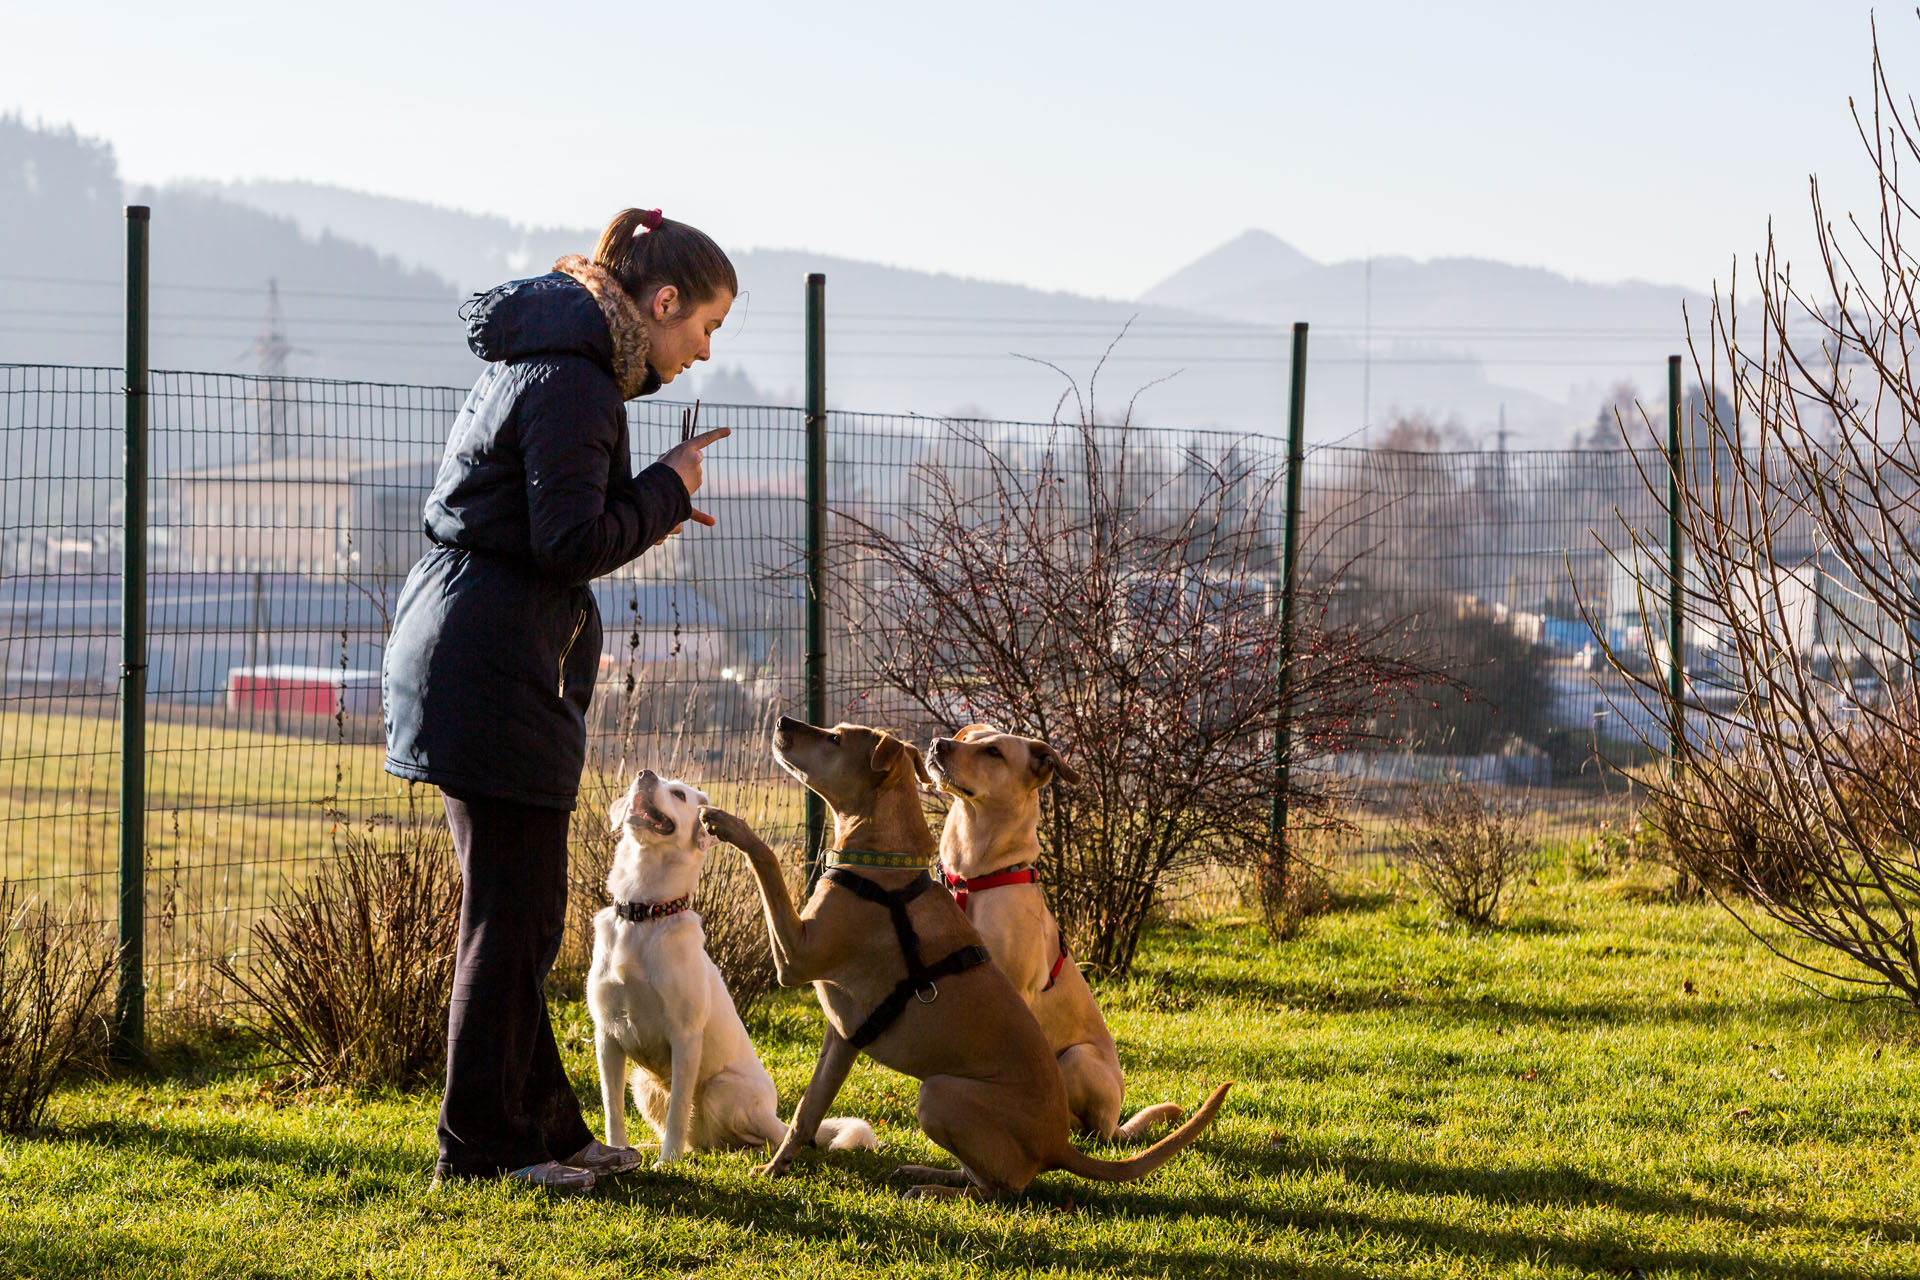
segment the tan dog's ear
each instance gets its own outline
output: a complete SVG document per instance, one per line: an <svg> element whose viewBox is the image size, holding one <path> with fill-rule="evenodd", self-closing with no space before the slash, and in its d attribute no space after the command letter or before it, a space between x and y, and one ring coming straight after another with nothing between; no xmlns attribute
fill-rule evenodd
<svg viewBox="0 0 1920 1280"><path fill-rule="evenodd" d="M876 773L889 774L899 763L903 752L910 752L917 756L917 749L885 732L879 734L870 761L870 766Z"/></svg>
<svg viewBox="0 0 1920 1280"><path fill-rule="evenodd" d="M1028 739L1031 769L1039 776L1038 786L1044 786L1056 778L1067 785L1079 785L1082 781L1081 775L1064 761L1051 745L1040 740Z"/></svg>
<svg viewBox="0 0 1920 1280"><path fill-rule="evenodd" d="M889 734L882 734L874 749L870 765L876 772L889 773L899 764L902 754L908 759L918 780L930 786L934 783L926 768L923 753L916 747Z"/></svg>
<svg viewBox="0 0 1920 1280"><path fill-rule="evenodd" d="M908 743L902 743L906 750L917 778L923 785L933 786L934 782L926 766L924 754L918 747Z"/></svg>
<svg viewBox="0 0 1920 1280"><path fill-rule="evenodd" d="M984 724L971 724L956 732L953 736L956 741L968 741L975 737L992 734L996 731Z"/></svg>

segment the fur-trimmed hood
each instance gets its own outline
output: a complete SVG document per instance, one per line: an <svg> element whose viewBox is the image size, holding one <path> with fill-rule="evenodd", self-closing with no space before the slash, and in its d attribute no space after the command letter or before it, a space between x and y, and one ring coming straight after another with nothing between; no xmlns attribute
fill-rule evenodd
<svg viewBox="0 0 1920 1280"><path fill-rule="evenodd" d="M571 354L588 357L611 373L622 399L653 394L662 384L648 362L648 343L640 309L610 274L581 255L562 257L551 274L502 284L476 300L468 313L469 345L477 356L490 362L516 361L543 355Z"/></svg>
<svg viewBox="0 0 1920 1280"><path fill-rule="evenodd" d="M575 279L589 291L606 322L611 337L614 370L624 400L650 394L661 386L661 382L648 363L649 344L640 307L610 273L584 256L566 255L556 261L554 269Z"/></svg>

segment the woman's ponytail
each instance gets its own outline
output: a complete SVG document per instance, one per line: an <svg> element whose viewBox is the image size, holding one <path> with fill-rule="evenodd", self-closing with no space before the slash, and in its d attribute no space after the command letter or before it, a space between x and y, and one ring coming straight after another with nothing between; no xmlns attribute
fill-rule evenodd
<svg viewBox="0 0 1920 1280"><path fill-rule="evenodd" d="M713 240L695 227L662 217L660 210L628 208L615 215L603 232L593 255L593 262L611 273L638 305L646 309L658 288L674 285L686 306L699 306L723 292L739 294L737 274L729 259Z"/></svg>

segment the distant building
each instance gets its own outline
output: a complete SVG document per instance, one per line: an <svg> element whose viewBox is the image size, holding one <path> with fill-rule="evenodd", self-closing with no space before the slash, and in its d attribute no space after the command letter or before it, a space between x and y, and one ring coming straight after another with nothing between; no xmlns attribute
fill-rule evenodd
<svg viewBox="0 0 1920 1280"><path fill-rule="evenodd" d="M378 720L378 679L398 584L261 572L257 574L154 573L147 584L148 687L155 700L224 706L231 711L309 714L344 695L348 713ZM0 577L0 693L86 694L112 691L117 677L121 587L118 578L98 575ZM606 681L618 684L630 673L644 683L705 678L743 662L742 640L710 597L687 586L604 577L591 585L603 619L602 668Z"/></svg>
<svg viewBox="0 0 1920 1280"><path fill-rule="evenodd" d="M229 464L180 473L167 479L171 523L170 568L193 573L265 573L401 577L428 546L421 525L422 509L437 469L437 460L373 461L339 457L292 457Z"/></svg>

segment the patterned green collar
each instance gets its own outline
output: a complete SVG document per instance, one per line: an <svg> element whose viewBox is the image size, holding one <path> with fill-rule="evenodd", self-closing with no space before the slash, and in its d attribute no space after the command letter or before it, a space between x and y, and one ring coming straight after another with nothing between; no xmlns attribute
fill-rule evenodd
<svg viewBox="0 0 1920 1280"><path fill-rule="evenodd" d="M840 866L859 869L888 870L926 870L932 860L929 855L883 853L874 851L850 849L830 849L825 852L825 866L830 867Z"/></svg>

